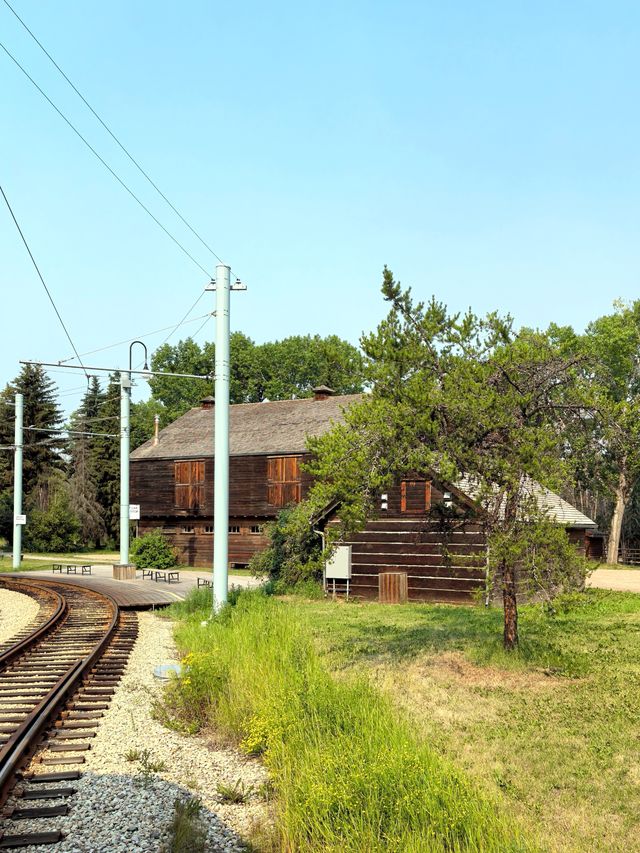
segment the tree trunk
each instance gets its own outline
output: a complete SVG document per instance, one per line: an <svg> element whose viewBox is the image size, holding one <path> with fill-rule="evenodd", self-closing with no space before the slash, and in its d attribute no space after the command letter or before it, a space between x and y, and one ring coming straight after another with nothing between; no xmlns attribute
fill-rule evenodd
<svg viewBox="0 0 640 853"><path fill-rule="evenodd" d="M510 651L518 647L518 618L515 573L515 567L503 560L502 567L504 622L504 648Z"/></svg>
<svg viewBox="0 0 640 853"><path fill-rule="evenodd" d="M607 551L607 563L614 564L618 563L618 554L621 535L622 524L628 493L628 486L625 466L622 465L615 493L615 505L611 522Z"/></svg>

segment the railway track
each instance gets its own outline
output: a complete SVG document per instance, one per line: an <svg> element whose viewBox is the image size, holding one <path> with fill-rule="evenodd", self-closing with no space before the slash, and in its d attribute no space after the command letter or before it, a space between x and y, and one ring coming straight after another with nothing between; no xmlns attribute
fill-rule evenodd
<svg viewBox="0 0 640 853"><path fill-rule="evenodd" d="M0 804L3 808L0 849L55 843L63 838L63 832L54 826L56 818L69 813L75 791L71 783L80 778L84 755L90 748L96 729L123 672L137 635L137 618L135 614L122 612L111 597L83 587L46 580L1 579L0 586L30 595L40 603L39 615L31 625L0 647ZM43 818L52 819L52 829L44 832L28 832L29 821ZM38 764L36 772L23 773L29 762ZM68 770L49 772L50 766L70 765ZM25 832L15 831L24 822Z"/></svg>

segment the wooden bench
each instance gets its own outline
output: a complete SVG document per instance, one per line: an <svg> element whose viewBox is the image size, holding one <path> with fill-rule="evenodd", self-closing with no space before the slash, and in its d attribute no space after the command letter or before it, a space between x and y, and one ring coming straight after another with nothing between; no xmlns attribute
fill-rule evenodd
<svg viewBox="0 0 640 853"><path fill-rule="evenodd" d="M70 564L54 563L52 566L52 573L59 572L61 575L64 568L67 574L77 574L77 570L80 569L82 575L92 575L92 566L87 564L83 565Z"/></svg>
<svg viewBox="0 0 640 853"><path fill-rule="evenodd" d="M11 559L13 555L13 553L12 552L4 551L0 551L0 561L4 561L5 558ZM20 560L22 561L24 558L24 554L20 554Z"/></svg>
<svg viewBox="0 0 640 853"><path fill-rule="evenodd" d="M149 578L154 579L155 571L157 570L152 569L148 569L142 568L142 579Z"/></svg>
<svg viewBox="0 0 640 853"><path fill-rule="evenodd" d="M179 582L179 571L155 570L155 582L161 580L168 583Z"/></svg>
<svg viewBox="0 0 640 853"><path fill-rule="evenodd" d="M197 588L211 588L212 584L211 580L210 580L203 578L198 577L197 580Z"/></svg>

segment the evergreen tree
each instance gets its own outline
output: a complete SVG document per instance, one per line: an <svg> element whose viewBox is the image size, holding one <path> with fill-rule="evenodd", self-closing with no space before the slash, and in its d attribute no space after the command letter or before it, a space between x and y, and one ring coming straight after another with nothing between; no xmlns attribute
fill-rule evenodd
<svg viewBox="0 0 640 853"><path fill-rule="evenodd" d="M118 537L119 526L120 474L119 442L117 437L99 436L93 438L89 455L91 468L95 477L96 499L102 509L102 514L107 536L114 540ZM120 373L110 374L108 386L97 410L97 417L101 419L95 423L118 425L118 429L112 427L95 431L119 433L120 401Z"/></svg>
<svg viewBox="0 0 640 853"><path fill-rule="evenodd" d="M24 365L20 373L13 382L8 384L0 396L0 446L12 445L14 440L15 406L15 393L22 393L24 398L24 416L23 489L25 506L36 490L42 491L41 500L46 500L47 483L52 473L64 471L67 465L64 454L68 447L66 438L59 431L63 424L63 417L57 402L57 387L40 365ZM13 460L10 453L3 450L0 454L0 494L2 507L8 506L13 491ZM12 516L8 526L3 522L1 533L10 537L12 530ZM2 512L2 521L7 522L7 512Z"/></svg>
<svg viewBox="0 0 640 853"><path fill-rule="evenodd" d="M85 545L99 546L106 533L102 507L98 501L97 490L98 471L97 473L98 455L95 451L95 442L98 437L79 433L104 432L117 432L118 421L114 419L104 420L100 417L100 412L105 396L96 377L93 375L79 408L70 417L70 428L72 432L70 439L71 475L69 485L69 502L72 510L78 519L82 533L82 540Z"/></svg>

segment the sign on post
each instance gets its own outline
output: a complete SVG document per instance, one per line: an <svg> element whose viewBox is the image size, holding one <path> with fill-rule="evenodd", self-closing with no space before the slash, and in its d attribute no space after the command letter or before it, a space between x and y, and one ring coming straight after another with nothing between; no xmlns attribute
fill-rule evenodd
<svg viewBox="0 0 640 853"><path fill-rule="evenodd" d="M140 520L140 504L129 504L129 520Z"/></svg>
<svg viewBox="0 0 640 853"><path fill-rule="evenodd" d="M26 516L25 514L16 514L14 517L14 524L17 525L26 525L27 521Z"/></svg>

